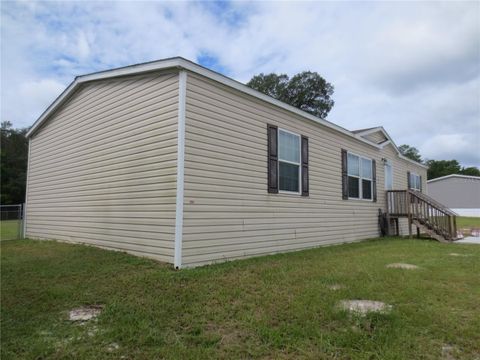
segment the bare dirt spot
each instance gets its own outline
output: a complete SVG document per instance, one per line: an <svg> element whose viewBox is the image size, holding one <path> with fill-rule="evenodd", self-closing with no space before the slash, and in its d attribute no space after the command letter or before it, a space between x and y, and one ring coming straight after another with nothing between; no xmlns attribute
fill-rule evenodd
<svg viewBox="0 0 480 360"><path fill-rule="evenodd" d="M99 316L103 308L103 305L90 305L92 306L88 306L74 309L70 310L69 315L69 320L72 321L86 321L90 320Z"/></svg>
<svg viewBox="0 0 480 360"><path fill-rule="evenodd" d="M365 300L343 300L339 303L339 307L343 310L358 314L363 316L370 312L385 313L391 312L392 306L379 301Z"/></svg>
<svg viewBox="0 0 480 360"><path fill-rule="evenodd" d="M335 291L342 290L346 288L346 286L341 284L335 284L328 286L329 289Z"/></svg>
<svg viewBox="0 0 480 360"><path fill-rule="evenodd" d="M448 345L444 345L443 347L442 345L442 359L447 360L456 360L456 357L453 355L456 353L456 349L452 346Z"/></svg>
<svg viewBox="0 0 480 360"><path fill-rule="evenodd" d="M403 263L391 263L393 264L389 264L385 267L390 268L395 268L412 270L415 269L419 269L419 267L415 265L411 264Z"/></svg>
<svg viewBox="0 0 480 360"><path fill-rule="evenodd" d="M467 254L453 253L449 253L450 256L464 257L468 257L472 255L471 254Z"/></svg>
<svg viewBox="0 0 480 360"><path fill-rule="evenodd" d="M113 352L119 349L120 348L119 344L115 343L111 343L107 348L108 353L109 352Z"/></svg>

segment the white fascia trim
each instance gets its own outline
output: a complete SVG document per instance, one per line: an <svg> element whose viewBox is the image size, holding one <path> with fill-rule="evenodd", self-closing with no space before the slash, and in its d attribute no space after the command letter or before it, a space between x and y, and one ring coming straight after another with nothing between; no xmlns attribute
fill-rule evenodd
<svg viewBox="0 0 480 360"><path fill-rule="evenodd" d="M382 126L379 126L366 130L355 133L358 135L366 135L380 131L383 131L381 132L385 133L385 131Z"/></svg>
<svg viewBox="0 0 480 360"><path fill-rule="evenodd" d="M428 180L427 183L429 183L454 177L461 178L471 179L476 180L480 180L480 177L478 176L465 175L457 174L451 174L449 175L448 175L432 179Z"/></svg>
<svg viewBox="0 0 480 360"><path fill-rule="evenodd" d="M184 195L184 170L185 148L185 123L186 101L186 89L187 75L186 71L180 71L179 74L178 120L177 153L177 162L176 205L175 230L174 251L174 267L178 269L182 267L182 251L183 229L183 217Z"/></svg>
<svg viewBox="0 0 480 360"><path fill-rule="evenodd" d="M31 139L28 139L28 151L27 164L26 183L25 196L25 200L23 212L23 237L26 238L27 222L27 207L28 203L29 185L30 166L31 146Z"/></svg>
<svg viewBox="0 0 480 360"><path fill-rule="evenodd" d="M77 78L73 81L69 85L55 100L41 115L34 123L26 134L27 139L40 127L50 114L54 112L68 97L74 90L78 84L78 80Z"/></svg>

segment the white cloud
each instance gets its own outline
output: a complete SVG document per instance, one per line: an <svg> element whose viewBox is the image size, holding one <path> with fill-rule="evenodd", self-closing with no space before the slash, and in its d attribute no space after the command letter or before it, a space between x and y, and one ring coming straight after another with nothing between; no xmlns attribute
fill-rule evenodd
<svg viewBox="0 0 480 360"><path fill-rule="evenodd" d="M10 2L2 7L2 119L7 119L19 126L31 124L47 105L76 75L146 61L180 55L195 61L201 53L213 56L228 75L244 82L258 72L279 72L291 74L306 69L317 71L335 85L335 106L328 119L351 129L383 124L398 143L406 143L419 147L426 157L441 156L434 150L439 138L452 143L446 158L457 156L460 161L480 163L462 144L474 139L463 134L479 134L480 125L480 3L476 2L250 2L217 3L167 2ZM26 89L32 93L24 97Z"/></svg>
<svg viewBox="0 0 480 360"><path fill-rule="evenodd" d="M464 134L447 134L437 135L430 138L422 145L420 149L427 159L448 160L462 158L465 166L477 166L480 162L480 146L479 139L480 133L474 134L462 133Z"/></svg>

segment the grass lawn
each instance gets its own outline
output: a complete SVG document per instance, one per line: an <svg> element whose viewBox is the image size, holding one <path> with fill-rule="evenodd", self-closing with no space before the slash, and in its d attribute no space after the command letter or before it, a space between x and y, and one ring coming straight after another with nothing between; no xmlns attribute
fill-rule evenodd
<svg viewBox="0 0 480 360"><path fill-rule="evenodd" d="M0 240L6 240L17 239L19 236L19 232L20 220L2 220L4 221L0 221Z"/></svg>
<svg viewBox="0 0 480 360"><path fill-rule="evenodd" d="M60 358L89 359L109 358L140 359L164 358L171 359L257 358L278 359L292 358L339 359L442 359L442 350L457 359L478 359L480 355L480 246L438 243L433 241L385 238L354 244L328 247L178 271L167 265L117 252L111 252L85 246L43 241L20 240L4 242L1 246L1 359L56 359ZM363 318L337 310L337 303L342 299L367 299L383 301L394 306L391 314L371 314ZM88 304L101 304L105 306L99 318L81 325L67 321L69 309ZM418 270L386 269L385 265L394 262L404 262L420 266ZM328 287L334 284L344 285L343 289L334 291ZM469 256L450 256L452 252Z"/></svg>
<svg viewBox="0 0 480 360"><path fill-rule="evenodd" d="M457 228L480 228L480 217L457 217Z"/></svg>

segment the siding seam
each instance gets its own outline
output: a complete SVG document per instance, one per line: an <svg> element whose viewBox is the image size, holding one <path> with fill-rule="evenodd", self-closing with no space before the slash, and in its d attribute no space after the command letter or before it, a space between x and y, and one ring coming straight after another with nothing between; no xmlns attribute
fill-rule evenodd
<svg viewBox="0 0 480 360"><path fill-rule="evenodd" d="M185 123L186 101L186 89L187 75L186 71L183 70L179 72L178 107L178 126L177 149L177 181L176 204L175 231L174 260L174 267L178 269L182 267L182 248L183 226L183 214L184 192L184 174L185 152Z"/></svg>

